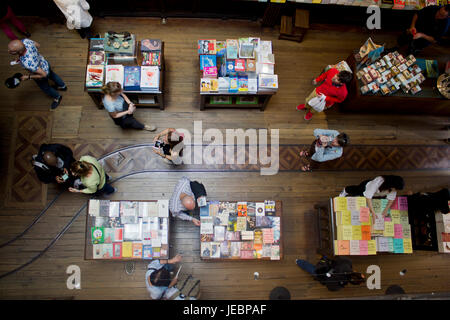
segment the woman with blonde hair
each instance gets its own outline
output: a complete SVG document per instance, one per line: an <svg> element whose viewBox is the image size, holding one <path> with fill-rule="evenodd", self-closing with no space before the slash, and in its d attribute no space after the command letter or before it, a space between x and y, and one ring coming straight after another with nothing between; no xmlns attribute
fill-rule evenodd
<svg viewBox="0 0 450 320"><path fill-rule="evenodd" d="M136 109L136 107L123 92L122 88L120 83L116 82L109 82L104 86L102 88L102 92L105 94L102 100L103 104L105 108L109 113L115 124L122 127L123 129L132 128L141 130L154 131L156 130L156 126L152 125L145 125L140 122L134 118L133 114Z"/></svg>
<svg viewBox="0 0 450 320"><path fill-rule="evenodd" d="M72 175L81 180L78 184L76 182L75 185L79 188L69 188L69 192L73 192L89 194L94 194L99 195L104 193L108 196L118 190L117 189L108 184L109 176L105 172L101 165L94 157L85 155L81 157L79 161L73 162L70 168Z"/></svg>

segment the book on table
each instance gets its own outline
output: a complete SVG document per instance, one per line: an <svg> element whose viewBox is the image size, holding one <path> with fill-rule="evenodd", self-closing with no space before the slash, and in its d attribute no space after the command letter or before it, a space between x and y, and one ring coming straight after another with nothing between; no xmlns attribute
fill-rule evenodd
<svg viewBox="0 0 450 320"><path fill-rule="evenodd" d="M142 91L158 91L159 89L160 69L156 66L142 66L141 69L141 77L140 86Z"/></svg>
<svg viewBox="0 0 450 320"><path fill-rule="evenodd" d="M124 66L122 65L108 65L105 67L106 71L105 80L105 84L107 84L110 82L118 82L121 86L123 89L124 75Z"/></svg>

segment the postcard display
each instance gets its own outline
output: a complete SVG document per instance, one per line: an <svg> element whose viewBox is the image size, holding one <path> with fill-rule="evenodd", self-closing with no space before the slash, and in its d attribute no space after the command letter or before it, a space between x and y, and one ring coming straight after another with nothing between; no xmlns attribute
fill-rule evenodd
<svg viewBox="0 0 450 320"><path fill-rule="evenodd" d="M86 240L85 259L109 259L114 260L118 259L127 260L158 259L168 259L169 255L169 217L168 200L140 201L120 201L98 200L89 200L86 228Z"/></svg>
<svg viewBox="0 0 450 320"><path fill-rule="evenodd" d="M227 39L223 41L212 39L204 39L198 40L198 50L200 70L200 81L201 107L205 105L204 95L210 95L208 106L215 105L243 105L261 107L261 102L258 96L265 95L270 96L276 93L278 86L278 75L274 73L275 57L272 51L272 42L262 40L258 38L247 37L249 38ZM265 105L269 100L265 101Z"/></svg>
<svg viewBox="0 0 450 320"><path fill-rule="evenodd" d="M200 208L200 218L201 222L200 231L200 255L202 259L213 260L234 260L239 259L246 260L250 259L259 260L281 260L283 253L281 226L282 205L281 201L267 200L263 202L229 202L209 201L206 206Z"/></svg>
<svg viewBox="0 0 450 320"><path fill-rule="evenodd" d="M408 206L407 197L396 197L392 207L388 210L388 214L383 220L382 213L388 203L388 199L372 199L372 204L377 217L373 221L365 197L336 197L332 200L333 213L335 224L335 229L334 250L335 255L375 255L378 253L411 254L413 252L412 248L411 227L408 216Z"/></svg>
<svg viewBox="0 0 450 320"><path fill-rule="evenodd" d="M101 87L110 82L119 82L124 90L132 101L138 106L158 106L163 110L162 93L161 85L164 68L163 51L163 44L161 40L157 39L144 39L140 42L136 42L134 35L128 35L129 39L117 36L114 37L106 33L104 38L90 38L85 86L86 90L91 96L96 104L100 107L102 98ZM155 101L154 95L159 96Z"/></svg>

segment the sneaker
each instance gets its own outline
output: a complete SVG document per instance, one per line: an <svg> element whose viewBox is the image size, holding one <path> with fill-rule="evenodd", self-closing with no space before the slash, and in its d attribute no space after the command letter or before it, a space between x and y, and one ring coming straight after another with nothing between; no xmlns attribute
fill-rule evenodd
<svg viewBox="0 0 450 320"><path fill-rule="evenodd" d="M63 87L61 87L54 85L51 87L54 88L56 90L63 91L67 91L67 87L66 85Z"/></svg>
<svg viewBox="0 0 450 320"><path fill-rule="evenodd" d="M313 113L312 113L309 111L305 114L304 119L308 121L311 120L312 116L313 118Z"/></svg>
<svg viewBox="0 0 450 320"><path fill-rule="evenodd" d="M60 98L55 99L51 105L51 110L53 110L57 108L61 102L62 98L62 96L58 97Z"/></svg>
<svg viewBox="0 0 450 320"><path fill-rule="evenodd" d="M152 125L145 125L144 128L144 130L151 131L151 132L156 130L157 128L156 126Z"/></svg>
<svg viewBox="0 0 450 320"><path fill-rule="evenodd" d="M297 110L299 111L305 109L305 104L301 104L297 106L296 109Z"/></svg>

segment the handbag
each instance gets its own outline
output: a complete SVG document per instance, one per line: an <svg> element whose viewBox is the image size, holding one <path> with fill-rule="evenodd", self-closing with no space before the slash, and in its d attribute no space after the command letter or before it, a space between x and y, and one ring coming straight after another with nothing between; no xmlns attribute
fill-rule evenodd
<svg viewBox="0 0 450 320"><path fill-rule="evenodd" d="M322 112L325 108L326 100L325 102L326 96L322 94L315 97L310 100L309 100L308 104L317 112Z"/></svg>

